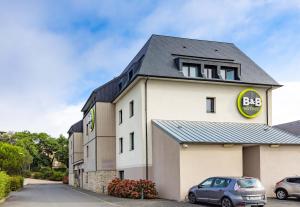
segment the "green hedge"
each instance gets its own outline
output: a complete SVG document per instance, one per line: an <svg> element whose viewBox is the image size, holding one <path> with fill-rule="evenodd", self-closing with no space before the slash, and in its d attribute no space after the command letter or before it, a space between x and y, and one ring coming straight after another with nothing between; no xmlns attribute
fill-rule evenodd
<svg viewBox="0 0 300 207"><path fill-rule="evenodd" d="M60 172L60 171L53 170L50 168L44 168L39 171L41 172L34 172L33 174L33 178L38 179L43 179L55 181L62 181L65 174L64 172Z"/></svg>
<svg viewBox="0 0 300 207"><path fill-rule="evenodd" d="M24 182L24 178L21 176L13 176L9 179L11 180L11 184L10 187L11 191L16 191L22 188L23 188Z"/></svg>
<svg viewBox="0 0 300 207"><path fill-rule="evenodd" d="M4 172L0 172L0 199L2 199L8 195L10 191L10 187L11 183L10 177Z"/></svg>

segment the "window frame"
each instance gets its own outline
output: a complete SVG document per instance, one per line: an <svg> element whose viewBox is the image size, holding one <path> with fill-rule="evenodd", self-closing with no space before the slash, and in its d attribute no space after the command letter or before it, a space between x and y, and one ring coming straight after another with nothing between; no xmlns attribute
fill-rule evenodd
<svg viewBox="0 0 300 207"><path fill-rule="evenodd" d="M89 146L87 144L86 149L87 153L86 156L88 159L89 155Z"/></svg>
<svg viewBox="0 0 300 207"><path fill-rule="evenodd" d="M214 97L206 97L206 113L216 113L216 98ZM210 108L211 108L213 109L209 111L208 108L208 100L212 100L212 102L210 102Z"/></svg>
<svg viewBox="0 0 300 207"><path fill-rule="evenodd" d="M124 180L125 176L124 178L125 175L124 170L120 170L119 173L119 178L120 180Z"/></svg>
<svg viewBox="0 0 300 207"><path fill-rule="evenodd" d="M133 117L134 115L134 100L131 100L129 103L129 118Z"/></svg>
<svg viewBox="0 0 300 207"><path fill-rule="evenodd" d="M124 146L123 137L120 137L119 140L119 154L122 154L124 151L124 147L123 144Z"/></svg>
<svg viewBox="0 0 300 207"><path fill-rule="evenodd" d="M123 113L122 109L120 109L118 114L119 118L118 116L119 122L119 124L120 126L123 122Z"/></svg>
<svg viewBox="0 0 300 207"><path fill-rule="evenodd" d="M134 132L131 132L129 135L129 142L130 140L129 150L131 151L135 150L135 136Z"/></svg>
<svg viewBox="0 0 300 207"><path fill-rule="evenodd" d="M189 63L183 63L182 67L181 68L181 72L183 73L184 77L195 78L199 78L203 77L201 75L201 65ZM191 76L191 68L195 68L195 76ZM185 72L182 72L185 70L182 68L186 68L187 70L187 75L186 77Z"/></svg>

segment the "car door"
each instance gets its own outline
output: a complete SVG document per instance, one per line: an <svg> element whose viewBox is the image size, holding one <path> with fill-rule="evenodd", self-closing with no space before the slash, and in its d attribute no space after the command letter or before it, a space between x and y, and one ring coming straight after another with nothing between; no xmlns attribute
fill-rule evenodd
<svg viewBox="0 0 300 207"><path fill-rule="evenodd" d="M300 178L299 178L293 177L295 178L288 178L287 181L288 187L288 191L289 195L294 196L300 196Z"/></svg>
<svg viewBox="0 0 300 207"><path fill-rule="evenodd" d="M196 196L198 201L203 202L207 202L208 200L208 192L211 187L214 180L214 178L208 178L208 179L199 184L197 189L196 192Z"/></svg>
<svg viewBox="0 0 300 207"><path fill-rule="evenodd" d="M300 178L296 178L295 189L295 195L298 197L300 197Z"/></svg>
<svg viewBox="0 0 300 207"><path fill-rule="evenodd" d="M213 203L218 204L223 196L225 191L227 187L230 183L231 180L227 178L215 178L215 179L211 187L207 192L208 196L208 201L209 203Z"/></svg>

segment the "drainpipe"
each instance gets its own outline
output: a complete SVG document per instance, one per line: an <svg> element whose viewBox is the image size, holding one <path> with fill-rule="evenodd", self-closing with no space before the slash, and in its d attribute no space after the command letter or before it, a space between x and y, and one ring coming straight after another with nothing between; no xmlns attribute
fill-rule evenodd
<svg viewBox="0 0 300 207"><path fill-rule="evenodd" d="M146 149L146 178L148 181L149 176L148 171L148 136L147 121L147 85L149 77L147 75L147 77L145 81L145 133Z"/></svg>
<svg viewBox="0 0 300 207"><path fill-rule="evenodd" d="M268 94L270 89L271 91L273 87L272 86L266 90L266 113L267 125L269 125L269 97Z"/></svg>

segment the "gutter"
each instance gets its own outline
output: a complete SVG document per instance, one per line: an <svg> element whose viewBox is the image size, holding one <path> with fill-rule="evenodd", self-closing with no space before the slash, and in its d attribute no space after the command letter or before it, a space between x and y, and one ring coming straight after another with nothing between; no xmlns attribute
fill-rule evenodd
<svg viewBox="0 0 300 207"><path fill-rule="evenodd" d="M149 78L147 75L145 82L145 128L146 126L145 130L145 134L146 148L146 180L148 180L149 176L148 169L149 171L148 162L148 136L147 121L148 117L147 116L147 86Z"/></svg>
<svg viewBox="0 0 300 207"><path fill-rule="evenodd" d="M270 126L269 123L269 95L268 97L269 91L273 89L273 86L272 86L266 90L266 118L267 120L266 121L268 126Z"/></svg>

